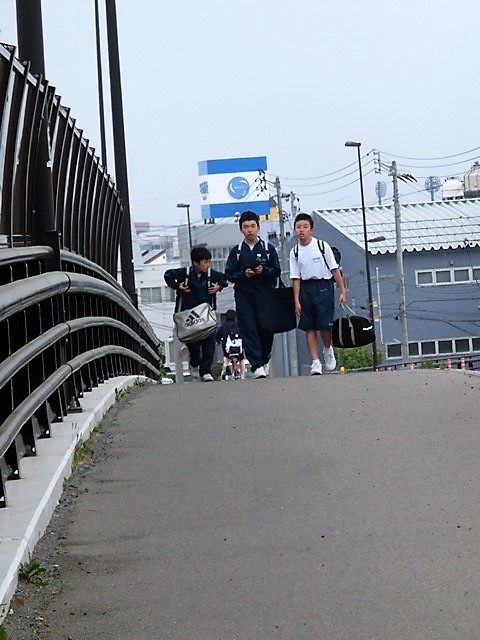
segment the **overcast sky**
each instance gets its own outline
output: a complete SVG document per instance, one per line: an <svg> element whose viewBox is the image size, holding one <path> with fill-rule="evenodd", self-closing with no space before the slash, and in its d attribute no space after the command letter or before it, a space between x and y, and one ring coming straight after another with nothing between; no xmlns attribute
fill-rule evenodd
<svg viewBox="0 0 480 640"><path fill-rule="evenodd" d="M301 209L356 206L360 201L355 149L343 147L346 139L362 140L362 154L378 148L386 165L397 158L401 170L417 174L421 190L426 176L464 175L480 152L476 116L479 101L478 74L478 31L480 4L474 0L404 0L395 3L382 0L341 0L317 2L310 0L244 0L238 3L216 0L164 2L157 0L117 0L132 220L167 225L181 224L186 211L175 208L178 202L190 202L192 221L200 219L197 161L202 160L266 155L270 177L280 176L284 192L293 190L300 198ZM93 0L42 0L47 77L100 155ZM0 41L16 44L15 0L0 0ZM373 155L364 158L366 204L376 204L375 184L379 179L387 182L387 200L392 191L390 177L373 174ZM400 188L403 201L422 201L430 197L406 184ZM111 149L107 163L110 174L114 175ZM402 156L432 161L403 160ZM104 58L105 78L109 69Z"/></svg>

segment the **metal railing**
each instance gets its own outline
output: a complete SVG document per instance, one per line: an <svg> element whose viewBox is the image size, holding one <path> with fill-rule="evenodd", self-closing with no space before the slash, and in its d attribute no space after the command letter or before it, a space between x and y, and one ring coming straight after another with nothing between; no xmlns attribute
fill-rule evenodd
<svg viewBox="0 0 480 640"><path fill-rule="evenodd" d="M59 234L61 247L95 262L113 276L116 275L118 249L123 215L121 199L113 181L70 114L70 109L61 105L60 98L46 80L30 73L30 65L15 59L15 49L0 44L0 233L6 247L35 245L33 240L36 221L34 202L34 191L38 177L36 162L41 131L46 128L49 148L54 211L54 228Z"/></svg>
<svg viewBox="0 0 480 640"><path fill-rule="evenodd" d="M51 437L53 423L63 420L69 411L77 409L83 394L110 378L121 375L143 375L156 379L160 373L159 341L145 318L133 305L126 293L99 266L62 251L61 265L66 268L73 263L86 274L67 270L47 271L46 266L54 251L47 246L19 250L0 250L0 407L0 508L7 505L7 481L21 479L20 459L24 456L36 456L36 439Z"/></svg>
<svg viewBox="0 0 480 640"><path fill-rule="evenodd" d="M115 278L124 213L121 198L113 182L76 123L46 80L30 72L30 64L16 60L14 47L0 45L0 507L7 507L7 484L22 479L21 460L23 456L37 456L37 439L51 437L55 422L62 421L69 411L77 410L84 394L108 379L120 375L143 375L156 379L160 374L160 343L149 324ZM48 163L40 161L46 140Z"/></svg>

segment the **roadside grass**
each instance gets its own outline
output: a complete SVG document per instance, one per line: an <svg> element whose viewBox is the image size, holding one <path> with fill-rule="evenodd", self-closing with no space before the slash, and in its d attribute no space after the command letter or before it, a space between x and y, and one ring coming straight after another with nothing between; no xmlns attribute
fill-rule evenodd
<svg viewBox="0 0 480 640"><path fill-rule="evenodd" d="M84 463L92 454L92 447L89 439L85 440L79 440L76 445L74 450L73 461L75 467L80 465Z"/></svg>
<svg viewBox="0 0 480 640"><path fill-rule="evenodd" d="M25 583L29 583L42 586L47 585L47 580L43 577L46 573L46 569L37 558L31 556L28 561L20 564L18 573L19 579Z"/></svg>
<svg viewBox="0 0 480 640"><path fill-rule="evenodd" d="M130 393L130 389L128 388L118 389L120 388L115 388L115 398L117 402L119 401Z"/></svg>

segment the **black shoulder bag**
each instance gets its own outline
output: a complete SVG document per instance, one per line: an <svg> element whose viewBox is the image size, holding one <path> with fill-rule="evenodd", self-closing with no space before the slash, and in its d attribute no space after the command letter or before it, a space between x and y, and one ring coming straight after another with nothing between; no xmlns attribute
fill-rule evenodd
<svg viewBox="0 0 480 640"><path fill-rule="evenodd" d="M296 328L297 323L293 293L293 287L286 287L279 276L278 281L279 286L275 288L264 289L256 293L257 311L261 328L274 334L286 332L290 331Z"/></svg>
<svg viewBox="0 0 480 640"><path fill-rule="evenodd" d="M334 320L332 334L332 341L334 346L340 348L352 348L364 346L374 342L376 338L374 328L369 318L356 315L344 302L341 306L345 317L341 317Z"/></svg>

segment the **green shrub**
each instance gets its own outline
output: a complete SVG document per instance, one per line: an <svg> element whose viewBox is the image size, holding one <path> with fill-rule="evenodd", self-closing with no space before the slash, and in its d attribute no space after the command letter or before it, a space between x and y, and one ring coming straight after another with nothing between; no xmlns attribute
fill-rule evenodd
<svg viewBox="0 0 480 640"><path fill-rule="evenodd" d="M373 365L373 353L370 345L366 346L348 349L336 349L338 364L339 367L343 365L347 369L356 369L372 367ZM377 345L377 363L380 364L383 359L383 350L381 346Z"/></svg>
<svg viewBox="0 0 480 640"><path fill-rule="evenodd" d="M434 365L432 361L425 361L420 364L420 368L423 369L433 369L434 367Z"/></svg>

